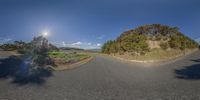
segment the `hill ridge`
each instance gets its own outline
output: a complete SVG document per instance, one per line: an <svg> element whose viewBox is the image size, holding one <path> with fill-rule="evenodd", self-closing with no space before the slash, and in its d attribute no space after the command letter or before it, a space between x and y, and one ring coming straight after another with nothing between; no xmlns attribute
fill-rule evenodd
<svg viewBox="0 0 200 100"><path fill-rule="evenodd" d="M109 54L129 55L136 56L144 55L156 49L160 49L163 51L168 51L173 50L178 51L184 51L184 52L189 49L194 49L198 47L198 43L182 33L183 32L180 32L178 27L173 27L165 25L157 24L148 24L146 25L140 26L134 29L129 30L124 32L115 40L110 40L105 43L102 47L102 53Z"/></svg>

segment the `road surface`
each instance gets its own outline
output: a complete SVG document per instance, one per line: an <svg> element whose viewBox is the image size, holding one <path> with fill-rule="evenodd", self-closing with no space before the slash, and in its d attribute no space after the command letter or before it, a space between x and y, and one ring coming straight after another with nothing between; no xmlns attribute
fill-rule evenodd
<svg viewBox="0 0 200 100"><path fill-rule="evenodd" d="M36 79L27 79L26 82L13 81L16 76L11 73L8 73L0 78L0 100L200 100L200 51L186 57L175 62L163 65L143 65L134 63L124 62L106 56L96 55L92 61L77 68L76 69L57 72L54 72L50 75L43 77L36 77ZM1 63L0 67L4 67ZM8 71L8 69L5 70Z"/></svg>

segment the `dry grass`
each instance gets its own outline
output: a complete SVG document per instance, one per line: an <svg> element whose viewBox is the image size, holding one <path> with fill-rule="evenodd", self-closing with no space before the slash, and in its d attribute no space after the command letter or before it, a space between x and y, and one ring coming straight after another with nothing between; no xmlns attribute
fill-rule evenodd
<svg viewBox="0 0 200 100"><path fill-rule="evenodd" d="M3 57L15 56L22 55L20 54L16 51L0 51L0 56Z"/></svg>
<svg viewBox="0 0 200 100"><path fill-rule="evenodd" d="M132 56L131 54L119 55L115 55L115 56L126 59L131 60L138 60L143 61L147 60L145 61L152 60L150 61L155 60L166 60L175 58L185 55L194 51L195 50L183 50L185 51L172 49L170 50L165 50L167 51L160 49L152 49L152 50L144 55L136 56Z"/></svg>
<svg viewBox="0 0 200 100"><path fill-rule="evenodd" d="M71 64L66 64L68 65L64 64L60 65L57 67L52 67L51 66L52 70L57 71L68 70L73 69L79 67L79 66L87 63L93 59L94 58L90 56L90 57L82 60L78 62Z"/></svg>

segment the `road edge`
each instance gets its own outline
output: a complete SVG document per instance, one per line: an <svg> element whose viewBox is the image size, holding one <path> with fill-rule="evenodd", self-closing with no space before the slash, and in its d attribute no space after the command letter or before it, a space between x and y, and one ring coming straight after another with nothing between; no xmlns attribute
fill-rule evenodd
<svg viewBox="0 0 200 100"><path fill-rule="evenodd" d="M69 65L65 65L57 67L51 67L52 70L57 71L61 71L73 69L85 64L89 62L93 59L93 56L92 56L88 58L87 58L75 63Z"/></svg>

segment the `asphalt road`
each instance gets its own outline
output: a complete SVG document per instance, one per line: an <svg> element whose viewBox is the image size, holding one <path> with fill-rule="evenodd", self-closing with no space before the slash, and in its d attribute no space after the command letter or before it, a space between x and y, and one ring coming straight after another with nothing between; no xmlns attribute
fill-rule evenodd
<svg viewBox="0 0 200 100"><path fill-rule="evenodd" d="M18 81L13 81L15 77L12 73L8 73L5 75L0 77L0 100L200 100L200 51L186 57L175 62L163 65L143 65L134 63L124 62L106 56L96 55L92 61L77 68L72 70L68 70L59 72L53 72L52 75L48 75L44 77L36 77L35 81L28 80L22 84ZM1 63L0 67L4 67ZM39 81L36 80L39 79Z"/></svg>

